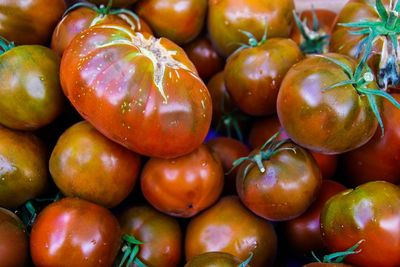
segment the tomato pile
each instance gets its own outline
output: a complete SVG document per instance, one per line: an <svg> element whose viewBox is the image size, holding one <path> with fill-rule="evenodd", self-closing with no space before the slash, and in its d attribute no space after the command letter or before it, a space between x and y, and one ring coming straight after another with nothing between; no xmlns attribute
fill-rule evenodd
<svg viewBox="0 0 400 267"><path fill-rule="evenodd" d="M400 1L384 0L314 1L300 0L31 0L2 0L0 4L0 267L38 266L55 267L68 266L207 267L330 266L400 267L400 146Z"/></svg>

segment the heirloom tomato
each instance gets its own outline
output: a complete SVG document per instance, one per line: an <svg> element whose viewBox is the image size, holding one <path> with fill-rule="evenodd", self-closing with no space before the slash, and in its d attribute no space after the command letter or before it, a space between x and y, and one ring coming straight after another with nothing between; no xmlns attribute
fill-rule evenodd
<svg viewBox="0 0 400 267"><path fill-rule="evenodd" d="M112 6L115 7L127 7L134 4L138 0L113 0L112 2ZM106 5L111 1L109 0L88 0L88 1L97 5Z"/></svg>
<svg viewBox="0 0 400 267"><path fill-rule="evenodd" d="M81 115L103 134L114 141L138 153L149 156L165 158L173 158L192 152L202 143L209 129L212 109L210 96L206 87L197 73L195 68L180 47L165 38L157 39L146 33L136 33L124 27L116 25L98 25L85 30L76 37L64 53L61 64L61 84L66 95Z"/></svg>
<svg viewBox="0 0 400 267"><path fill-rule="evenodd" d="M222 252L207 252L193 257L189 262L188 261L184 267L239 267L237 266L244 267L248 267L251 265L244 264L236 257L231 254Z"/></svg>

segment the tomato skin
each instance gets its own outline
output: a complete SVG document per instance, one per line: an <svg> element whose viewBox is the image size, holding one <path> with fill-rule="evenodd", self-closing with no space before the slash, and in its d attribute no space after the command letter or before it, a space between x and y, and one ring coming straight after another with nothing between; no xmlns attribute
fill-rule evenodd
<svg viewBox="0 0 400 267"><path fill-rule="evenodd" d="M15 267L19 267L26 266L28 261L28 237L23 223L15 214L8 210L0 208L0 266Z"/></svg>
<svg viewBox="0 0 400 267"><path fill-rule="evenodd" d="M0 72L0 104L0 124L13 129L22 130L35 130L48 124L54 120L61 112L64 101L59 79L60 58L50 49L43 46L35 45L25 45L12 48L0 56L1 67Z"/></svg>
<svg viewBox="0 0 400 267"><path fill-rule="evenodd" d="M321 229L323 240L330 251L344 251L361 240L365 240L358 248L362 251L357 254L347 256L345 261L358 266L380 266L384 267L389 266L400 266L400 188L390 183L381 181L367 183L359 186L353 190L347 190L340 193L331 198L325 205L321 213Z"/></svg>
<svg viewBox="0 0 400 267"><path fill-rule="evenodd" d="M188 43L196 38L200 33L204 25L207 8L207 0L147 0L147 1L139 1L135 8L136 12L148 23L158 37L165 37L180 45Z"/></svg>
<svg viewBox="0 0 400 267"><path fill-rule="evenodd" d="M171 216L184 217L191 217L213 204L219 197L223 188L224 178L223 168L220 159L215 155L211 151L206 145L201 145L198 149L187 155L172 159L167 159L151 158L144 167L141 174L141 185L142 191L146 199L157 209Z"/></svg>
<svg viewBox="0 0 400 267"><path fill-rule="evenodd" d="M303 266L304 267L353 267L353 265L351 265L343 263L325 263L313 262L315 263L310 263Z"/></svg>
<svg viewBox="0 0 400 267"><path fill-rule="evenodd" d="M173 218L159 212L148 206L135 206L124 210L118 218L122 229L123 234L127 234L132 235L143 243L140 247L138 256L140 260L148 266L167 267L177 267L181 259L182 239L182 235L180 227L177 221Z"/></svg>
<svg viewBox="0 0 400 267"><path fill-rule="evenodd" d="M280 85L283 78L292 65L301 60L303 56L299 47L291 39L275 38L267 40L264 44L235 52L228 58L224 70L224 77L228 91L235 102L242 111L248 114L256 116L276 114L276 101Z"/></svg>
<svg viewBox="0 0 400 267"><path fill-rule="evenodd" d="M136 182L140 167L140 157L135 153L111 141L102 135L87 122L83 121L74 125L62 134L55 147L50 158L50 172L55 183L65 196L78 197L106 207L114 207L125 199L132 190Z"/></svg>
<svg viewBox="0 0 400 267"><path fill-rule="evenodd" d="M267 160L261 160L265 170L262 174L259 168L254 162L248 161L240 165L236 180L236 185L238 194L244 205L256 214L261 217L271 221L280 221L289 220L297 217L307 210L307 209L316 198L320 188L321 182L321 173L314 159L307 151L296 145L291 143L287 143L281 147L287 149L277 152ZM260 151L257 149L250 154L254 155Z"/></svg>
<svg viewBox="0 0 400 267"><path fill-rule="evenodd" d="M0 203L0 207L11 209L16 208L27 201L36 197L45 191L48 184L47 165L47 151L41 141L34 135L27 133L10 130L6 128L0 127Z"/></svg>
<svg viewBox="0 0 400 267"><path fill-rule="evenodd" d="M383 110L381 114L385 130L385 134L382 138L380 129L378 129L372 139L365 145L357 149L344 154L340 156L341 167L343 169L349 183L356 186L370 181L379 180L384 180L396 184L400 183L400 169L397 165L400 157L400 111L388 101L384 99L383 104ZM398 101L400 101L400 94L391 94Z"/></svg>
<svg viewBox="0 0 400 267"><path fill-rule="evenodd" d="M294 219L284 223L283 228L289 244L298 252L304 253L308 253L311 251L320 251L324 249L320 228L320 214L325 204L331 197L340 192L346 190L346 187L332 180L323 180L317 198L305 213Z"/></svg>
<svg viewBox="0 0 400 267"><path fill-rule="evenodd" d="M66 95L81 115L103 134L112 140L142 155L164 158L172 158L187 154L197 148L203 141L209 129L212 109L210 96L206 87L197 74L195 68L181 48L165 38L157 39L147 34L136 33L116 25L98 25L90 28L79 34L64 53L61 65L61 84ZM161 143L160 140L169 140Z"/></svg>
<svg viewBox="0 0 400 267"><path fill-rule="evenodd" d="M272 224L258 217L245 208L241 203L238 197L234 196L229 196L221 199L212 207L191 220L188 226L185 239L185 246L186 260L189 261L196 256L202 253L216 251L230 253L243 261L246 260L251 251L254 255L250 263L252 267L263 267L272 265L276 254L277 244L277 238Z"/></svg>
<svg viewBox="0 0 400 267"><path fill-rule="evenodd" d="M289 137L296 143L310 150L325 154L337 154L352 150L361 146L371 139L377 128L378 122L370 106L366 95L360 95L352 85L343 86L323 91L329 86L349 79L342 69L335 64L320 56L312 55L292 67L284 78L278 95L277 108L279 120ZM326 56L342 61L354 70L356 62L350 58L339 54L327 54ZM369 90L378 88L374 81L368 85ZM380 108L381 99L375 98Z"/></svg>
<svg viewBox="0 0 400 267"><path fill-rule="evenodd" d="M65 0L52 0L51 4L49 4L48 0L33 0L29 1L21 0L2 0L0 4L0 35L9 40L13 41L17 44L47 44L51 37L51 34L53 30L66 8Z"/></svg>
<svg viewBox="0 0 400 267"><path fill-rule="evenodd" d="M227 253L219 252L208 252L201 254L194 257L183 267L235 267L239 266L242 262L231 254ZM245 265L248 266L250 265Z"/></svg>
<svg viewBox="0 0 400 267"><path fill-rule="evenodd" d="M108 210L100 206L81 199L73 198L65 198L47 206L38 216L33 226L30 239L30 246L32 259L35 266L112 266L120 247L121 230L117 220Z"/></svg>
<svg viewBox="0 0 400 267"><path fill-rule="evenodd" d="M138 0L113 0L112 6L115 7L126 7L134 4ZM88 1L97 5L98 5L102 4L106 6L107 5L109 0L88 0Z"/></svg>

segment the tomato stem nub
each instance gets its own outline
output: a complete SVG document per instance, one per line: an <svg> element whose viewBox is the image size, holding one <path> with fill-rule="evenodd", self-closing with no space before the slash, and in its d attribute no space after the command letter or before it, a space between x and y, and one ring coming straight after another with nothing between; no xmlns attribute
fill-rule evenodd
<svg viewBox="0 0 400 267"><path fill-rule="evenodd" d="M253 253L251 251L250 254L248 258L237 267L246 267L250 262L253 257Z"/></svg>
<svg viewBox="0 0 400 267"><path fill-rule="evenodd" d="M136 266L141 267L148 267L142 262L137 257L137 256L139 252L139 245L143 244L141 241L137 240L134 236L125 234L122 238L123 242L123 245L121 250L123 253L123 255L118 267L121 267L125 265L127 267L133 266L133 262Z"/></svg>
<svg viewBox="0 0 400 267"><path fill-rule="evenodd" d="M0 55L6 52L15 47L15 46L14 42L11 42L4 38L5 37L0 36Z"/></svg>

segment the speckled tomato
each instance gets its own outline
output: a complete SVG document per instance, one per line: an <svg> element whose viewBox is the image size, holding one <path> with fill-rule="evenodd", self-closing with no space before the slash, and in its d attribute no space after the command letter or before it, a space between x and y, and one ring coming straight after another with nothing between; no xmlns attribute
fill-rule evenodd
<svg viewBox="0 0 400 267"><path fill-rule="evenodd" d="M33 226L30 238L30 249L33 262L36 266L77 266L84 267L88 266L107 267L112 266L120 247L121 230L117 220L107 209L87 201L74 198L66 198L48 205L38 216Z"/></svg>
<svg viewBox="0 0 400 267"><path fill-rule="evenodd" d="M203 141L208 131L211 121L211 99L206 87L182 49L167 39L157 39L147 34L136 33L128 29L115 25L99 25L90 28L78 35L64 53L61 65L61 81L64 92L74 106L86 120L107 137L140 154L164 158L173 158L189 153L198 147Z"/></svg>
<svg viewBox="0 0 400 267"><path fill-rule="evenodd" d="M52 177L57 186L64 195L72 197L79 197L106 207L111 207L115 206L124 200L132 190L137 178L140 168L140 157L135 153L113 142L105 137L101 134L87 122L81 122L74 125L61 135L51 155L49 166Z"/></svg>
<svg viewBox="0 0 400 267"><path fill-rule="evenodd" d="M253 253L253 257L250 263L252 267L259 267L272 266L275 256L277 248L277 238L272 224L267 221L260 218L252 213L242 205L238 197L234 196L223 197L217 204L191 220L187 229L185 241L185 249L187 262L196 256L206 252L224 252L229 253L244 261L248 258L250 253Z"/></svg>
<svg viewBox="0 0 400 267"><path fill-rule="evenodd" d="M231 254L222 252L207 252L193 257L189 262L188 261L184 267L236 267L238 266L243 262ZM246 265L246 267L248 267L251 265ZM245 267L244 264L243 267Z"/></svg>
<svg viewBox="0 0 400 267"><path fill-rule="evenodd" d="M135 206L126 209L120 214L119 219L123 234L128 234L133 236L142 242L139 252L137 256L146 266L169 267L174 267L179 265L181 259L182 239L182 235L180 227L177 221L173 218L163 214L147 206Z"/></svg>
<svg viewBox="0 0 400 267"><path fill-rule="evenodd" d="M157 209L169 215L180 217L191 217L213 204L219 197L223 188L224 178L223 168L220 160L206 145L202 145L192 153L173 159L167 159L151 158L144 167L141 174L141 185L142 191L147 200Z"/></svg>

